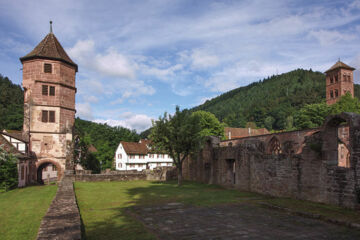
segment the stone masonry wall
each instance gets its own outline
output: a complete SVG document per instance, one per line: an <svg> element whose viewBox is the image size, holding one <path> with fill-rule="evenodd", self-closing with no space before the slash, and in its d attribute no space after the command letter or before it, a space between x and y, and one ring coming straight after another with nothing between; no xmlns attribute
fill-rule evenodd
<svg viewBox="0 0 360 240"><path fill-rule="evenodd" d="M289 197L339 205L354 208L360 206L360 162L360 115L352 114L342 114L329 117L322 128L302 131L297 131L251 137L219 142L209 139L202 150L197 156L193 156L185 161L183 167L183 174L185 179L232 187L243 190L250 191L281 197ZM351 155L349 167L342 167L338 166L338 129L341 122L347 122L350 128L349 145ZM280 147L280 151L275 150L278 143Z"/></svg>
<svg viewBox="0 0 360 240"><path fill-rule="evenodd" d="M41 223L38 233L37 238L39 240L58 239L62 239L81 240L81 220L80 215L76 201L73 185L73 178L70 176L65 176L60 183L57 193Z"/></svg>

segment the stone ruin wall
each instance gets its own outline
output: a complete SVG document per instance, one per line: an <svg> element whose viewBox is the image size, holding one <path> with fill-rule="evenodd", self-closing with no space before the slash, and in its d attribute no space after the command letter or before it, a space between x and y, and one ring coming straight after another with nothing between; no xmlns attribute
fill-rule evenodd
<svg viewBox="0 0 360 240"><path fill-rule="evenodd" d="M232 187L241 190L250 191L278 197L288 197L338 205L353 208L360 206L360 167L359 161L360 155L360 115L345 113L329 117L325 122L323 128L271 134L224 141L212 137L208 140L200 153L187 159L183 165L183 171L184 179ZM350 153L350 164L347 168L339 166L338 157L338 149L339 139L346 143ZM274 142L280 143L280 152L274 152ZM348 128L347 136L337 134L344 132L343 128ZM340 122L348 122L344 127Z"/></svg>

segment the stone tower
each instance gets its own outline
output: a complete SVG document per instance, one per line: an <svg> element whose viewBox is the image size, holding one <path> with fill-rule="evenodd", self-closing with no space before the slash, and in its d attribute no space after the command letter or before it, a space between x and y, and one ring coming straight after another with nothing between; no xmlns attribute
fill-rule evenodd
<svg viewBox="0 0 360 240"><path fill-rule="evenodd" d="M335 63L332 67L325 72L326 74L326 104L330 105L337 102L340 97L348 92L354 97L354 90L353 75L353 71L356 69L345 64L339 60L339 61Z"/></svg>
<svg viewBox="0 0 360 240"><path fill-rule="evenodd" d="M37 158L36 165L38 174L37 178L39 181L39 174L42 165L55 164L59 180L65 171L66 161L69 156L72 137L72 133L75 117L75 96L76 92L75 81L75 77L78 67L69 57L53 33L50 24L50 32L29 54L19 59L23 65L23 80L22 85L24 89L24 116L23 133L29 140L29 151Z"/></svg>

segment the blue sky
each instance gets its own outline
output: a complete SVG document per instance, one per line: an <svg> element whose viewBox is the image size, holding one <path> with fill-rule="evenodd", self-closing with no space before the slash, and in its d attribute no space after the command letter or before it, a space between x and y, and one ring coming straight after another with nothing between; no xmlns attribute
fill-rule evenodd
<svg viewBox="0 0 360 240"><path fill-rule="evenodd" d="M20 84L22 80L21 64L19 58L32 50L45 36L49 31L49 20L53 20L53 31L69 55L79 66L76 81L78 90L76 98L77 116L89 120L123 126L141 131L151 126L151 120L161 115L166 111L172 113L178 104L183 108L190 108L229 90L239 87L275 74L279 74L299 68L310 69L323 72L336 62L338 58L349 65L360 69L360 0L344 1L287 1L283 0L271 1L266 0L236 1L195 1L180 0L130 1L16 0L0 1L0 73L8 77L14 82ZM359 75L356 71L356 82L359 83Z"/></svg>

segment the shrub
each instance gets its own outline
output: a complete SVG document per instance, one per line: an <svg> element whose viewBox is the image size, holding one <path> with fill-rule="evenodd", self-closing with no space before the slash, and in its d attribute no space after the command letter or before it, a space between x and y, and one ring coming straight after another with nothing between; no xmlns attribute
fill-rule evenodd
<svg viewBox="0 0 360 240"><path fill-rule="evenodd" d="M17 162L17 158L11 154L7 153L0 145L0 191L7 191L17 187L18 185L18 175Z"/></svg>

